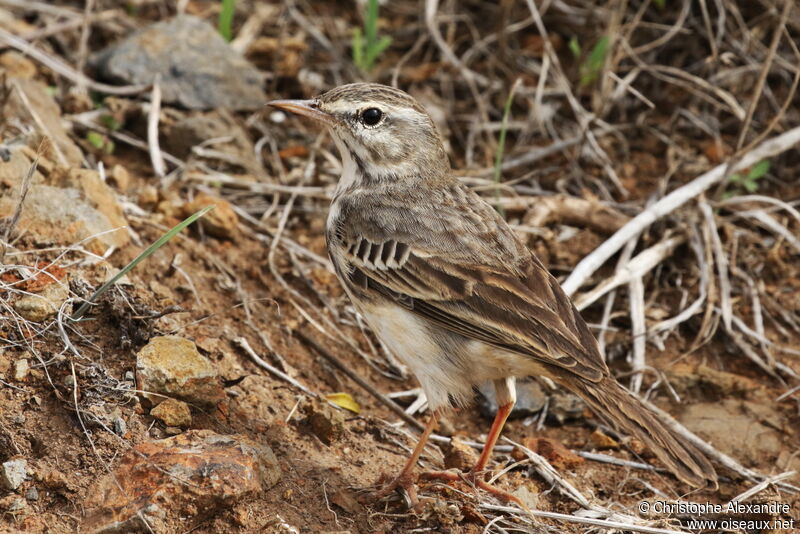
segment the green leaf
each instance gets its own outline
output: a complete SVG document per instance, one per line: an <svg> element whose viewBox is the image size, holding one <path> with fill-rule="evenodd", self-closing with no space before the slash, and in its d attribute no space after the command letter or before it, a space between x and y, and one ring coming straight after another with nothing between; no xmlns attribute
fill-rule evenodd
<svg viewBox="0 0 800 534"><path fill-rule="evenodd" d="M110 130L114 131L118 131L122 127L122 123L112 115L101 115L100 120L101 124Z"/></svg>
<svg viewBox="0 0 800 534"><path fill-rule="evenodd" d="M665 0L653 0L654 5L660 10L666 9L665 8L666 4Z"/></svg>
<svg viewBox="0 0 800 534"><path fill-rule="evenodd" d="M95 131L91 131L86 134L86 139L95 149L101 150L104 148L106 141L105 135Z"/></svg>
<svg viewBox="0 0 800 534"><path fill-rule="evenodd" d="M222 0L222 4L218 22L218 31L226 41L231 41L233 36L232 33L232 27L235 11L235 4L236 0Z"/></svg>
<svg viewBox="0 0 800 534"><path fill-rule="evenodd" d="M757 181L748 179L749 180L745 180L742 184L744 188L747 192L752 193L756 192L758 189L758 183Z"/></svg>
<svg viewBox="0 0 800 534"><path fill-rule="evenodd" d="M367 62L368 68L370 69L373 67L376 60L391 44L392 40L391 37L383 36L374 46L370 47L368 51Z"/></svg>
<svg viewBox="0 0 800 534"><path fill-rule="evenodd" d="M176 225L124 267L121 271L103 285L93 294L75 311L71 317L74 322L78 320L85 314L92 302L104 293L141 262L154 253L169 241L182 230L204 215L216 206L209 205L191 215Z"/></svg>
<svg viewBox="0 0 800 534"><path fill-rule="evenodd" d="M769 170L771 165L769 160L762 160L752 167L748 173L747 178L754 181L759 179L763 177Z"/></svg>
<svg viewBox="0 0 800 534"><path fill-rule="evenodd" d="M580 59L582 52L581 46L576 36L573 36L568 43L568 47L570 51L576 59Z"/></svg>
<svg viewBox="0 0 800 534"><path fill-rule="evenodd" d="M610 41L609 36L603 36L597 42L580 68L581 76L580 84L583 86L589 85L595 81L602 70L609 51Z"/></svg>

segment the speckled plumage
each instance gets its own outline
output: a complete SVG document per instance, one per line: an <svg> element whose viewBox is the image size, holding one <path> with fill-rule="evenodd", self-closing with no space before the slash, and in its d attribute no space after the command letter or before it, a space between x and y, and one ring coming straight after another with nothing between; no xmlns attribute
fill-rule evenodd
<svg viewBox="0 0 800 534"><path fill-rule="evenodd" d="M674 432L613 379L584 320L552 276L490 205L459 182L452 174L439 134L423 108L410 96L400 90L374 84L351 84L334 89L307 103L301 113L322 119L329 127L343 158L343 171L327 221L328 250L346 292L378 336L417 376L433 409L470 398L474 385L493 380L501 403L514 401L513 376L545 375L584 398L594 412L645 442L682 481L698 486L717 481L715 471L701 451ZM382 110L382 120L372 127L362 123L362 111L372 107Z"/></svg>

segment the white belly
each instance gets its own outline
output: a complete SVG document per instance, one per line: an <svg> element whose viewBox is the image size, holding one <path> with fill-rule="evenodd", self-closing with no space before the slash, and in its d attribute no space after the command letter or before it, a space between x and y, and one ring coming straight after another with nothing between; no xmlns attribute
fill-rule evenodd
<svg viewBox="0 0 800 534"><path fill-rule="evenodd" d="M458 404L466 404L472 397L472 386L502 378L532 374L531 358L503 351L483 343L452 335L435 336L431 334L431 327L420 317L396 305L386 303L381 305L367 304L360 306L360 311L380 340L414 373L423 389L432 408L450 405L452 399Z"/></svg>

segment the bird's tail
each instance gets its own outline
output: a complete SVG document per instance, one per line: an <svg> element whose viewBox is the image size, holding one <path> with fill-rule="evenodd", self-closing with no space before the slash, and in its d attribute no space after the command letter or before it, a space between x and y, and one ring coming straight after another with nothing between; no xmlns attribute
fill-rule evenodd
<svg viewBox="0 0 800 534"><path fill-rule="evenodd" d="M647 407L637 398L612 378L605 378L597 383L586 381L569 389L584 399L592 410L599 416L607 420L621 431L631 435L644 442L667 468L680 480L695 487L703 487L710 484L717 487L717 476L713 467L703 452L685 438L669 428L659 415Z"/></svg>

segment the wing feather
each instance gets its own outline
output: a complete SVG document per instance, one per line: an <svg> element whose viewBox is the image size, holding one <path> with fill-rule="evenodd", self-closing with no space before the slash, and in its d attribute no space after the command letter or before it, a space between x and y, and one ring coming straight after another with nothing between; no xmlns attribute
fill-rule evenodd
<svg viewBox="0 0 800 534"><path fill-rule="evenodd" d="M336 249L343 251L341 276L359 298L383 297L455 333L513 352L531 357L548 366L553 366L593 381L600 381L609 372L600 356L594 337L566 294L535 256L517 240L505 222L483 200L470 198L471 213L453 213L446 199L437 209L425 211L427 218L421 219L407 206L381 205L350 212L356 219L343 226L348 229ZM385 229L388 220L394 227ZM428 203L438 200L427 198Z"/></svg>

